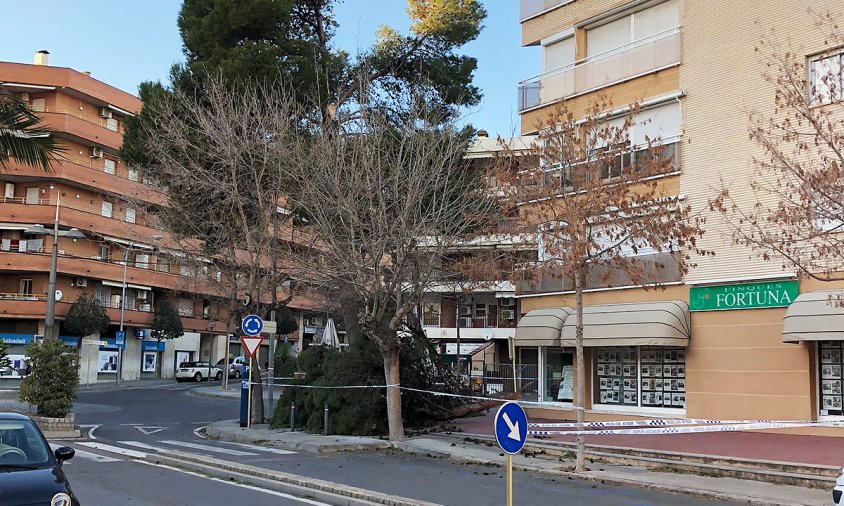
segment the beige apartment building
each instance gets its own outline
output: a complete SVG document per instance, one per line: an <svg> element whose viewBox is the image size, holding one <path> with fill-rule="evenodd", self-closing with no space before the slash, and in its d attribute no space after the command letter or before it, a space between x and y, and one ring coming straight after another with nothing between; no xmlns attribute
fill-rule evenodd
<svg viewBox="0 0 844 506"><path fill-rule="evenodd" d="M684 276L677 271L660 272L664 291L595 283L584 295L588 418L607 419L622 416L671 416L718 419L843 420L844 312L827 304L828 291L842 286L802 280L776 262L764 262L748 249L732 245L728 228L719 214L709 214L702 246L716 255L694 259L698 266ZM649 127L634 126L630 135L632 143L656 132L675 154L677 170L665 176L665 187L700 211L705 208L723 179L734 197L749 204L752 157L760 151L748 139L746 110L773 111L773 88L761 77L764 67L754 48L771 28L804 54L811 73L814 60L831 55L807 8L822 12L831 5L824 1L630 0L521 0L522 45L541 47L540 75L522 82L518 93L523 135L536 134L553 105L564 100L571 110L580 111L599 93L609 96L617 108L638 100ZM541 414L555 418L572 417L570 378L567 393L561 384L571 376L574 348L573 294L556 282L542 281L516 292L522 317L515 334L519 363L539 367L539 399L549 407ZM835 433L832 429L815 428L802 432ZM531 323L547 328L538 333Z"/></svg>

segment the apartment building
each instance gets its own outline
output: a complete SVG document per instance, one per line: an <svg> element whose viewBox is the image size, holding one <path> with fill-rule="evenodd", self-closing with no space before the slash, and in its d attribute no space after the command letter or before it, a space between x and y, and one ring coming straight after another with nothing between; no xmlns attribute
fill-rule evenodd
<svg viewBox="0 0 844 506"><path fill-rule="evenodd" d="M117 333L122 320L126 332L119 375L128 380L154 376L159 351L163 377L172 377L179 362L194 360L216 361L228 354L241 354L238 337L227 334L225 308L220 302L222 275L200 261L190 260L144 208L166 205L166 195L142 179L138 171L119 158L125 119L141 110L139 98L92 78L89 73L48 65L48 52L37 52L34 64L0 62L0 84L28 102L32 110L39 113L67 150L50 171L12 163L0 176L4 192L0 210L0 336L10 347L10 357L21 366L25 345L45 334L46 297L55 296L55 318L60 322L80 293L89 292L106 310L111 321L107 334L83 338L80 376L83 383L116 380L118 348ZM170 298L181 316L185 334L180 338L159 344L149 337L155 302L160 297ZM48 294L54 219L59 223L56 293ZM301 308L316 309L320 307L306 297L297 297L291 305L301 325ZM58 333L67 344L77 344L77 338ZM297 334L286 336L289 341L297 341Z"/></svg>
<svg viewBox="0 0 844 506"><path fill-rule="evenodd" d="M664 291L625 286L624 279L591 280L584 296L586 384L588 419L628 416L673 416L718 419L844 420L841 334L829 329L840 328L842 310L827 305L828 291L842 286L797 279L795 272L784 272L778 262L764 262L748 249L734 246L721 215L710 213L701 245L716 255L693 259L697 266L684 276L678 269L666 269L653 276L665 286ZM755 50L762 36L771 29L805 54L807 64L830 53L807 8L822 12L830 5L821 1L793 2L734 2L722 0L520 0L520 17L523 46L541 46L540 75L525 79L518 88L522 134L536 134L553 105L565 100L570 110L580 111L599 94L610 97L615 108L638 101L643 107L630 135L633 144L656 131L675 158L676 171L665 175L664 187L703 212L722 178L739 201L751 204L750 178L757 149L748 139L746 110L773 112L773 87L762 79L763 63ZM522 317L515 333L519 362L544 369L572 368L574 339L573 294L561 281L541 281L516 288ZM570 402L542 396L554 418L574 416ZM539 391L556 390L567 375L560 373L539 378ZM659 263L658 254L644 255L641 261ZM538 334L530 325L545 326L547 332Z"/></svg>

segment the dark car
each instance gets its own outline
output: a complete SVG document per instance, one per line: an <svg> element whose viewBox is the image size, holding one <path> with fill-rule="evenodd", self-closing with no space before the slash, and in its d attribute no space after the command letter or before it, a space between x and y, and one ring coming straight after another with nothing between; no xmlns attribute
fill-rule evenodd
<svg viewBox="0 0 844 506"><path fill-rule="evenodd" d="M47 506L78 506L79 504L61 467L63 462L74 456L74 449L67 447L61 447L52 452L49 445L40 430L30 418L24 415L15 413L0 413L0 504L7 506L43 505Z"/></svg>

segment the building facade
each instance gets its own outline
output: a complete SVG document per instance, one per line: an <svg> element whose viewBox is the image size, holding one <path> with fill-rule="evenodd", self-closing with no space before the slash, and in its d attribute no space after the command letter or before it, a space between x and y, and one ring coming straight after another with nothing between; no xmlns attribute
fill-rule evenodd
<svg viewBox="0 0 844 506"><path fill-rule="evenodd" d="M47 52L38 52L34 64L0 62L0 84L29 103L31 109L43 117L65 149L50 171L9 162L8 170L0 172L0 185L4 190L0 214L0 338L10 345L9 354L18 370L24 369L24 346L45 333L46 298L54 295L56 320L60 322L80 293L88 292L107 312L112 324L104 335L87 336L82 340L80 378L83 384L114 380L118 372L118 352L121 348L120 378L127 380L152 377L158 365L163 377L172 377L179 362L201 360L215 362L227 355L241 355L238 338L227 333L225 306L220 302L222 275L202 263L188 258L161 228L155 217L141 209L166 205L166 195L143 179L139 171L119 158L125 120L141 110L140 99L73 69L49 66ZM177 309L186 333L180 338L158 344L149 337L156 299L168 297ZM48 294L54 219L59 223L56 293ZM296 297L291 307L318 308L306 297ZM125 345L119 349L116 338L122 321L125 331ZM85 238L64 237L69 229L78 229ZM58 333L67 344L78 344L78 338ZM34 233L34 225L42 225L49 233ZM298 333L286 337L297 341Z"/></svg>
<svg viewBox="0 0 844 506"><path fill-rule="evenodd" d="M780 263L762 261L752 250L732 244L729 228L719 213L707 215L706 232L699 246L716 254L692 259L696 266L686 276L671 268L657 274L664 291L626 286L622 278L590 285L585 294L586 406L592 419L628 416L683 416L696 418L821 420L844 419L842 388L841 310L827 304L828 293L818 291L841 288L841 284L798 280L795 272L782 271ZM521 0L522 45L541 47L540 75L522 82L518 91L523 134L537 134L553 106L563 100L571 111L582 111L598 94L609 97L616 108L637 102L643 107L630 135L633 143L657 132L675 157L676 171L665 176L664 188L705 213L722 180L740 204L753 205L750 183L759 149L748 138L748 110L774 112L774 87L763 80L764 63L755 50L762 38L773 30L805 54L807 63L829 51L807 8L822 12L828 7L822 2L742 2L687 0ZM558 389L571 374L574 347L573 293L558 280L542 280L517 290L522 318L515 336L520 362L561 371L540 380L540 390ZM548 403L551 417L573 416L570 403L561 398ZM656 255L642 255L642 261L660 262Z"/></svg>

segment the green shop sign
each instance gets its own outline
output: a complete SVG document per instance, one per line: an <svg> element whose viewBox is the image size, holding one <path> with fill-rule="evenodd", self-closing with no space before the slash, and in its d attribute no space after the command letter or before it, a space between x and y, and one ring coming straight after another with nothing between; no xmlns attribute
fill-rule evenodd
<svg viewBox="0 0 844 506"><path fill-rule="evenodd" d="M798 295L798 282L794 280L784 281L696 287L690 287L690 310L697 311L725 310L776 307L787 307Z"/></svg>

